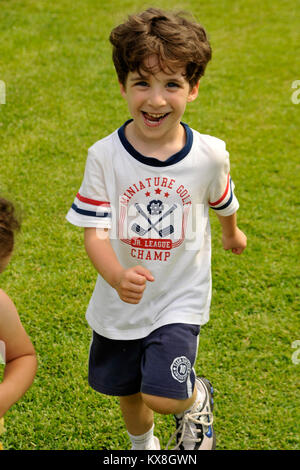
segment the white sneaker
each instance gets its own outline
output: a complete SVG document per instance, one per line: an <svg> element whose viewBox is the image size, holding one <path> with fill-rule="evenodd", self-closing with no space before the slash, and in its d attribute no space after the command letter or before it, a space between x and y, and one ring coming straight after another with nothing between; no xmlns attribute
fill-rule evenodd
<svg viewBox="0 0 300 470"><path fill-rule="evenodd" d="M213 420L212 409L213 411L213 387L207 379L203 378L196 378L195 385L200 393L202 400L198 401L197 399L190 411L184 413L179 418L175 416L176 422L176 430L171 437L166 448L167 449L176 436L177 445L171 450L214 450L216 445L215 433L212 426Z"/></svg>

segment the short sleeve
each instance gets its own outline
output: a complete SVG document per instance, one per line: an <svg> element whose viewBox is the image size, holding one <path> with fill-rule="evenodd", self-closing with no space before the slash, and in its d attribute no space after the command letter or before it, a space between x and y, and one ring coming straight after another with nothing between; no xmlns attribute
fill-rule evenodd
<svg viewBox="0 0 300 470"><path fill-rule="evenodd" d="M221 150L219 147L217 166L215 175L209 189L209 206L220 215L227 216L234 214L239 209L239 204L234 192L235 187L230 175L230 169L229 154L226 149L224 141L218 141L223 144Z"/></svg>
<svg viewBox="0 0 300 470"><path fill-rule="evenodd" d="M85 168L84 177L80 188L74 200L72 205L67 214L66 219L74 225L81 227L111 228L111 207L105 186L104 171L101 163L101 159L90 150L89 150Z"/></svg>

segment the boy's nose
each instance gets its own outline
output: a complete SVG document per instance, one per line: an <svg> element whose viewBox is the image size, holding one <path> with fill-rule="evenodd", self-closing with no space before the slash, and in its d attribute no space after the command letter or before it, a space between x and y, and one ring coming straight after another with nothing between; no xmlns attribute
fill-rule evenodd
<svg viewBox="0 0 300 470"><path fill-rule="evenodd" d="M167 103L164 94L159 90L152 90L152 91L148 99L148 103L154 108L161 108L161 107L166 105Z"/></svg>

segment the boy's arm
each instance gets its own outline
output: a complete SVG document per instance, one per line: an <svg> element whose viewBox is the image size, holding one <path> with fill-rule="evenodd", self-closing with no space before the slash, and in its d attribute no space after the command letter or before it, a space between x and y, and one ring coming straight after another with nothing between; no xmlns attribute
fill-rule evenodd
<svg viewBox="0 0 300 470"><path fill-rule="evenodd" d="M217 214L219 220L222 228L222 238L223 246L226 251L231 249L232 253L239 255L243 252L246 247L247 243L247 238L245 234L238 228L237 224L236 213L232 215L228 216L222 216Z"/></svg>
<svg viewBox="0 0 300 470"><path fill-rule="evenodd" d="M34 380L37 368L37 361L34 348L25 330L22 325L16 309L10 298L0 288L0 339L5 343L6 361L2 383L0 383L0 417L4 416L10 407L23 396Z"/></svg>
<svg viewBox="0 0 300 470"><path fill-rule="evenodd" d="M126 269L120 264L110 242L108 229L85 228L84 235L85 248L88 255L97 271L112 287L116 289L121 299L125 302L133 304L139 303L142 297L146 285L146 281L153 281L154 279L149 270L141 266L136 266Z"/></svg>

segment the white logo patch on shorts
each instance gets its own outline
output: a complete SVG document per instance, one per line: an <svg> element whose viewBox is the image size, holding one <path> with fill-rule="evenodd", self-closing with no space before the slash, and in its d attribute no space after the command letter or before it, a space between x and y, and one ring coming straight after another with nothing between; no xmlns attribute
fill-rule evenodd
<svg viewBox="0 0 300 470"><path fill-rule="evenodd" d="M185 382L190 374L192 368L189 359L184 356L181 356L174 359L170 367L172 376L174 379L181 383Z"/></svg>

